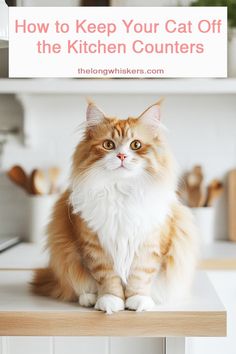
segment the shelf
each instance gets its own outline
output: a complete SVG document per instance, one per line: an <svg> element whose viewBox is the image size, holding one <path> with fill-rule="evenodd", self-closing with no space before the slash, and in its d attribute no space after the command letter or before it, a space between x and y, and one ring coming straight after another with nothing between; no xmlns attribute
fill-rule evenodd
<svg viewBox="0 0 236 354"><path fill-rule="evenodd" d="M38 268L42 268L46 266L48 261L48 255L46 251L44 251L43 247L35 244L29 243L21 243L6 250L0 254L0 270L26 270Z"/></svg>
<svg viewBox="0 0 236 354"><path fill-rule="evenodd" d="M10 93L23 94L27 93L32 94L98 94L161 94L159 95L168 94L236 94L236 79L229 79L0 79L0 93L5 94Z"/></svg>
<svg viewBox="0 0 236 354"><path fill-rule="evenodd" d="M42 250L44 248L34 244L26 243L21 243L2 253L0 253L0 270L14 269L17 270L26 270L45 267L47 264L48 258L48 254ZM215 270L219 269L224 270L236 270L236 243L229 242L223 241L217 241L217 242L204 246L201 255L200 268L206 270Z"/></svg>
<svg viewBox="0 0 236 354"><path fill-rule="evenodd" d="M228 241L218 241L211 244L207 245L204 246L202 254L202 258L201 263L200 265L202 269L207 270L236 270L236 243Z"/></svg>
<svg viewBox="0 0 236 354"><path fill-rule="evenodd" d="M0 299L0 336L23 336L27 335L34 336L127 336L163 337L172 336L226 336L226 312L208 279L204 273L200 272L197 274L191 297L182 304L168 306L160 305L150 312L137 313L132 311L124 311L109 316L97 311L80 307L77 303L65 303L34 295L30 293L28 284L32 277L31 271L0 271L0 282L1 286Z"/></svg>

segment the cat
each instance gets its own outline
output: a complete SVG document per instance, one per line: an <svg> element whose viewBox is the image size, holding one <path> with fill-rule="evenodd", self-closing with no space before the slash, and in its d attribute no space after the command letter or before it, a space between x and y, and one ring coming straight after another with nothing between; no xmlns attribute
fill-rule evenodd
<svg viewBox="0 0 236 354"><path fill-rule="evenodd" d="M60 197L56 204L47 230L48 238L47 245L50 255L49 268L36 270L32 283L32 290L38 294L68 301L78 301L81 306L94 307L109 314L126 309L144 311L153 309L156 303L170 300L173 294L175 298L182 298L189 288L193 277L197 256L197 235L190 211L180 203L176 195L177 183L177 173L176 164L166 141L164 129L160 120L160 103L158 102L149 107L137 118L132 117L122 120L107 116L91 101L87 108L87 118L82 140L75 149L69 187Z"/></svg>

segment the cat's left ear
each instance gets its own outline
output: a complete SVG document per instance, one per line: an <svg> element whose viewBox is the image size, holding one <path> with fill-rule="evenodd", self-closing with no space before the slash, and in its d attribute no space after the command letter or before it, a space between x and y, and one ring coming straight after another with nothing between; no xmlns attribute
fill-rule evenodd
<svg viewBox="0 0 236 354"><path fill-rule="evenodd" d="M142 122L143 123L152 126L154 129L158 127L160 123L160 101L158 101L158 102L150 106L138 117Z"/></svg>
<svg viewBox="0 0 236 354"><path fill-rule="evenodd" d="M104 111L103 113L93 102L89 102L88 105L86 115L87 122L88 122L90 126L96 125L100 123L105 117Z"/></svg>

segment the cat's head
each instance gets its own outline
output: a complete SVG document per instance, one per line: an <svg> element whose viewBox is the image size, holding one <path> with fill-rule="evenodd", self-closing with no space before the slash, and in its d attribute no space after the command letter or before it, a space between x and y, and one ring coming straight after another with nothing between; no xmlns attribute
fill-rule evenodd
<svg viewBox="0 0 236 354"><path fill-rule="evenodd" d="M163 134L163 128L160 122L160 104L156 103L146 109L141 115L135 118L133 116L123 120L116 118L106 116L94 103L89 103L87 110L87 123L83 139L76 148L73 161L73 178L84 177L93 174L95 183L97 178L102 177L106 182L108 181L140 177L144 177L162 180L172 178L174 165Z"/></svg>

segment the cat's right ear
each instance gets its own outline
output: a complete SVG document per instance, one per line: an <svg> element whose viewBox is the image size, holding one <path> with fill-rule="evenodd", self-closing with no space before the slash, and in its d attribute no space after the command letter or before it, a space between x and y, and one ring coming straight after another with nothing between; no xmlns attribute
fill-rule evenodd
<svg viewBox="0 0 236 354"><path fill-rule="evenodd" d="M105 118L105 114L92 102L91 101L88 105L86 114L86 118L89 125L90 126L94 126L100 123Z"/></svg>

